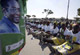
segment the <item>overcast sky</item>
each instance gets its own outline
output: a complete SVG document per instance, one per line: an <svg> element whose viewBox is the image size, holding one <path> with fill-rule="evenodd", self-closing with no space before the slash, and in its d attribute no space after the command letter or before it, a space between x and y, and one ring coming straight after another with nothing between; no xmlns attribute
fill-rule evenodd
<svg viewBox="0 0 80 55"><path fill-rule="evenodd" d="M32 15L36 15L38 17L46 17L44 16L46 15L41 13L45 10L43 9L49 9L53 11L54 13L54 14L47 16L50 17L54 17L58 18L62 17L66 17L67 9L68 0L28 0L27 5L27 14ZM69 18L72 19L73 19L73 16L74 18L77 14L77 9L80 8L80 0L70 0L69 14Z"/></svg>

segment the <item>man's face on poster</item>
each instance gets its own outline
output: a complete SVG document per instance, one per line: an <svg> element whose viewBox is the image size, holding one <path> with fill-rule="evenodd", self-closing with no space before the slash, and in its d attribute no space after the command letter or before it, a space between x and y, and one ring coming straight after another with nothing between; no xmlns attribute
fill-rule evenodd
<svg viewBox="0 0 80 55"><path fill-rule="evenodd" d="M7 12L9 20L12 20L10 21L17 24L18 22L19 24L20 16L20 7L18 2L14 0L10 2L9 2L8 6L9 5L7 8Z"/></svg>

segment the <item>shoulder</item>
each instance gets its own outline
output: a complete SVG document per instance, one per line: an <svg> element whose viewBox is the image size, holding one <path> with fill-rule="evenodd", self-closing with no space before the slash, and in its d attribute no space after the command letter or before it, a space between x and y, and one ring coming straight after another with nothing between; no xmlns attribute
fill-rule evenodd
<svg viewBox="0 0 80 55"><path fill-rule="evenodd" d="M55 28L58 29L58 27Z"/></svg>
<svg viewBox="0 0 80 55"><path fill-rule="evenodd" d="M78 33L79 37L80 35L80 30Z"/></svg>
<svg viewBox="0 0 80 55"><path fill-rule="evenodd" d="M0 30L2 28L6 28L8 26L7 23L6 23L2 21L0 21Z"/></svg>
<svg viewBox="0 0 80 55"><path fill-rule="evenodd" d="M6 23L4 22L0 22L0 33L5 33L9 31L10 29Z"/></svg>

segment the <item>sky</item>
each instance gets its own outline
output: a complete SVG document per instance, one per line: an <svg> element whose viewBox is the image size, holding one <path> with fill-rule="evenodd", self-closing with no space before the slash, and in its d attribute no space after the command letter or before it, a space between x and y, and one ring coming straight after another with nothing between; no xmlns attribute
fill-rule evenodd
<svg viewBox="0 0 80 55"><path fill-rule="evenodd" d="M54 13L48 16L49 17L53 17L57 18L64 17L66 18L67 10L68 0L28 0L27 3L27 14L32 15L36 15L36 17L42 18L43 16L43 19L46 15L46 13L43 14L42 11L43 13L44 9L49 9L53 11ZM80 8L80 0L70 0L69 9L69 17L68 15L69 19L72 19L77 16L77 9Z"/></svg>

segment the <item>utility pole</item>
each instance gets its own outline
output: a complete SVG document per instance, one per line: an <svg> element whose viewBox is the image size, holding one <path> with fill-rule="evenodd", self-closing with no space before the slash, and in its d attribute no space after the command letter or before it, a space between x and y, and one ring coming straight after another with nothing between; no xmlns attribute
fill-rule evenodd
<svg viewBox="0 0 80 55"><path fill-rule="evenodd" d="M69 8L70 0L68 0L67 10L67 14L66 19L68 20Z"/></svg>

